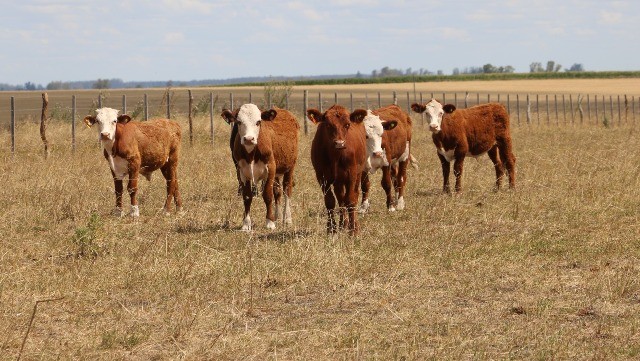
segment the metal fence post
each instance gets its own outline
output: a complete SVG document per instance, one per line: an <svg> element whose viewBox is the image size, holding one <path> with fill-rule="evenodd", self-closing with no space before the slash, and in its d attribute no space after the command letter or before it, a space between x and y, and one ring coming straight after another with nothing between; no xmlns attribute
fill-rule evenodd
<svg viewBox="0 0 640 361"><path fill-rule="evenodd" d="M75 153L76 147L76 128L75 124L76 116L76 109L77 111L76 104L76 95L72 95L72 105L71 124L72 148L72 152Z"/></svg>

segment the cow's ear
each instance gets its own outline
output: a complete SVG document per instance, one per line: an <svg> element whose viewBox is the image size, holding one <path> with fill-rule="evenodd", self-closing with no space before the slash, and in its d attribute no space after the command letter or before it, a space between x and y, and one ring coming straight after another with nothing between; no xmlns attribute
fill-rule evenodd
<svg viewBox="0 0 640 361"><path fill-rule="evenodd" d="M86 127L90 127L97 122L96 118L93 116L86 116L83 121L88 126Z"/></svg>
<svg viewBox="0 0 640 361"><path fill-rule="evenodd" d="M443 106L443 109L445 113L453 113L456 109L455 105L451 104L447 104Z"/></svg>
<svg viewBox="0 0 640 361"><path fill-rule="evenodd" d="M417 103L413 103L411 106L411 108L414 112L419 113L423 113L426 109L426 105Z"/></svg>
<svg viewBox="0 0 640 361"><path fill-rule="evenodd" d="M271 121L276 118L277 112L277 111L273 109L271 109L261 113L261 119L267 121Z"/></svg>
<svg viewBox="0 0 640 361"><path fill-rule="evenodd" d="M230 111L228 109L224 109L222 113L221 114L222 118L229 124L230 124L236 121L234 114Z"/></svg>
<svg viewBox="0 0 640 361"><path fill-rule="evenodd" d="M129 115L125 114L124 114L117 117L117 122L120 123L125 124L131 121L131 117Z"/></svg>
<svg viewBox="0 0 640 361"><path fill-rule="evenodd" d="M384 130L389 130L393 129L397 126L398 122L394 120L390 121L384 121L382 122L382 126Z"/></svg>
<svg viewBox="0 0 640 361"><path fill-rule="evenodd" d="M323 117L322 113L318 110L314 108L307 110L307 115L310 120L315 124L319 124L318 123L323 121Z"/></svg>
<svg viewBox="0 0 640 361"><path fill-rule="evenodd" d="M355 109L350 115L350 121L354 123L358 123L362 122L367 115L368 114L367 110L361 109Z"/></svg>

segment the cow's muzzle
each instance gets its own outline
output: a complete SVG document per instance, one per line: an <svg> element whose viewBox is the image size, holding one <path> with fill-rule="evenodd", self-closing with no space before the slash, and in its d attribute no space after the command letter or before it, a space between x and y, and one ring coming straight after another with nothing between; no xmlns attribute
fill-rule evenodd
<svg viewBox="0 0 640 361"><path fill-rule="evenodd" d="M335 140L334 143L336 149L341 149L345 148L346 144L345 140Z"/></svg>

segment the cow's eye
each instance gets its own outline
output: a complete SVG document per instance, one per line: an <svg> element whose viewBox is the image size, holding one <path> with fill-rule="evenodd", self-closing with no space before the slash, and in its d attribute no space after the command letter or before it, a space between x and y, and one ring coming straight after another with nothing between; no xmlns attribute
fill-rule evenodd
<svg viewBox="0 0 640 361"><path fill-rule="evenodd" d="M260 126L261 125L261 121L257 121L256 124L256 126Z"/></svg>
<svg viewBox="0 0 640 361"><path fill-rule="evenodd" d="M345 124L345 128L348 129L349 129L350 125L350 123L346 123L348 124Z"/></svg>
<svg viewBox="0 0 640 361"><path fill-rule="evenodd" d="M366 139L369 139L370 138L367 134L366 137Z"/></svg>

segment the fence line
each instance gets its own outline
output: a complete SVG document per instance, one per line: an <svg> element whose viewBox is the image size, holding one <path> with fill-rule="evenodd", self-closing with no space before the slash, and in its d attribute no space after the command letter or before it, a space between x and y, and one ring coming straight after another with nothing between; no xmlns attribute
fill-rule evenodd
<svg viewBox="0 0 640 361"><path fill-rule="evenodd" d="M315 107L322 111L328 106L322 91L317 93L317 105L311 99L307 90L289 93L277 100L267 92L264 99L256 99L251 92L243 95L229 92L227 102L218 105L220 96L210 91L194 90L189 89L184 92L167 90L160 96L151 97L147 93L141 94L142 99L129 97L125 94L116 97L106 96L102 93L87 96L74 94L62 96L49 93L49 105L48 118L71 122L71 148L74 153L76 149L76 121L79 113L81 118L99 107L106 106L119 108L133 118L147 120L153 115L164 115L170 119L180 114L188 115L190 145L194 142L194 123L198 121L196 117L204 115L209 117L209 140L213 145L214 139L215 119L223 108L235 108L236 103L257 100L259 106L274 105L292 110L301 110L301 119L305 135L309 133L308 122L306 115L307 109ZM501 93L486 93L487 102L496 101L505 105L514 124L520 127L521 104L524 108L527 126L545 124L541 121L546 115L546 125L550 127L553 111L555 115L555 125L578 125L575 112L579 112L580 125L593 125L616 126L636 124L636 112L640 111L640 96L636 107L636 97L625 94L609 95L608 103L605 95L596 95L586 94L586 120L583 108L584 94L567 94L569 98L567 105L566 94L554 94L552 99L547 93L542 100L539 93L535 95L535 116L533 100L530 94L525 94L522 100L519 93L506 93L506 103ZM8 118L11 141L11 152L15 154L16 146L15 141L16 123L25 120L35 120L42 108L31 94L26 92L24 97L17 95L11 96L8 111L0 97L0 124ZM347 102L351 111L360 108L367 108L371 105L381 107L388 104L395 104L406 109L410 115L418 117L411 109L411 92L406 92L406 99L399 98L396 90L387 92L376 92L377 104L370 104L369 93L333 92L333 103ZM472 93L468 92L441 92L441 102L452 101L454 105L467 107L480 104L481 93L476 93L475 105L469 99ZM413 94L421 103L434 97L434 92ZM424 124L424 115L420 115L421 124ZM71 96L70 107L64 106L68 101ZM574 95L578 97L574 105ZM458 97L464 97L464 101Z"/></svg>

